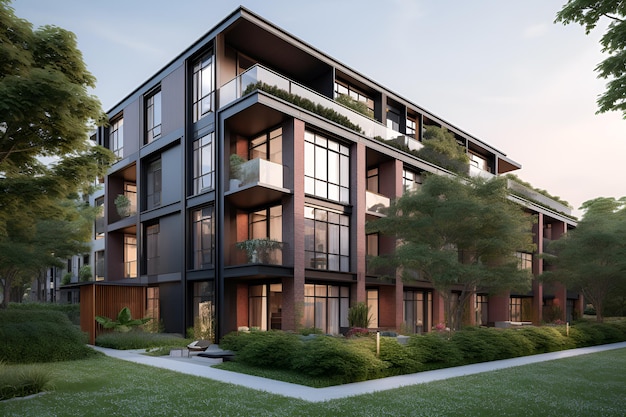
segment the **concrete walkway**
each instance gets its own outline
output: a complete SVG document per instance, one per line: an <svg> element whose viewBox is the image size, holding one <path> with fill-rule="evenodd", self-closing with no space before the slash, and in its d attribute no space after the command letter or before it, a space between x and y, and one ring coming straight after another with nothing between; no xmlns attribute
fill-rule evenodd
<svg viewBox="0 0 626 417"><path fill-rule="evenodd" d="M278 395L296 398L312 402L319 402L413 385L518 366L610 350L626 348L626 342L618 343L542 354L430 371L373 380L323 388L315 388L212 368L213 364L221 363L221 359L210 359L193 356L186 358L165 356L157 357L143 355L144 350L118 350L94 347L108 356L132 362L161 368L263 391Z"/></svg>

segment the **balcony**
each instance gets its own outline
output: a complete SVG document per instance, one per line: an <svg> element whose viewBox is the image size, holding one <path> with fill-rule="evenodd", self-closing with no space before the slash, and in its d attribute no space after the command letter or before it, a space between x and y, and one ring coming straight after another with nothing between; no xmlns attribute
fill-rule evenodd
<svg viewBox="0 0 626 417"><path fill-rule="evenodd" d="M390 205L390 198L370 191L366 191L366 213L381 217L385 217Z"/></svg>
<svg viewBox="0 0 626 417"><path fill-rule="evenodd" d="M551 199L544 195L515 181L508 179L507 182L507 187L512 193L532 201L538 204L566 215L571 216L571 208L563 204Z"/></svg>
<svg viewBox="0 0 626 417"><path fill-rule="evenodd" d="M244 208L252 207L278 200L286 193L290 193L290 190L283 188L283 166L279 164L260 158L256 158L249 161L244 162L234 170L231 162L231 177L228 186L228 190L226 194L229 200L239 207Z"/></svg>
<svg viewBox="0 0 626 417"><path fill-rule="evenodd" d="M286 243L277 241L272 239L262 238L264 239L251 239L235 243L231 248L229 260L229 265L234 266L258 264L271 265L283 265L284 257L287 247Z"/></svg>
<svg viewBox="0 0 626 417"><path fill-rule="evenodd" d="M409 147L422 147L418 141L394 130L379 122L340 104L333 100L295 82L260 65L256 65L221 87L219 91L219 105L220 109L249 93L253 85L261 83L271 87L275 87L287 93L309 101L314 105L318 105L331 110L344 117L359 128L361 133L371 138L381 139L387 141L411 141Z"/></svg>
<svg viewBox="0 0 626 417"><path fill-rule="evenodd" d="M492 172L486 171L471 164L469 166L469 173L470 177L479 177L487 180L492 178L496 176Z"/></svg>

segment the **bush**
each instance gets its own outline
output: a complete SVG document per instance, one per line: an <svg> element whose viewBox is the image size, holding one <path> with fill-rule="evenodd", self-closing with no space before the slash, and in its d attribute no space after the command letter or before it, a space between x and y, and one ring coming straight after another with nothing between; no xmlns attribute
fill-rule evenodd
<svg viewBox="0 0 626 417"><path fill-rule="evenodd" d="M220 348L237 352L241 351L246 345L252 341L255 333L257 333L255 330L250 332L232 332L222 337L219 344Z"/></svg>
<svg viewBox="0 0 626 417"><path fill-rule="evenodd" d="M31 365L7 366L4 362L0 362L0 401L17 397L22 397L38 393L47 389L50 387L52 378L49 371L40 367L36 367Z"/></svg>
<svg viewBox="0 0 626 417"><path fill-rule="evenodd" d="M323 332L320 328L314 327L306 327L308 328L303 328L299 330L299 334L303 336L315 335L319 335L323 334Z"/></svg>
<svg viewBox="0 0 626 417"><path fill-rule="evenodd" d="M65 314L57 311L49 311L18 309L0 310L0 359L12 363L31 363L73 360L86 358L96 354L94 350L86 346L87 336L71 323Z"/></svg>
<svg viewBox="0 0 626 417"><path fill-rule="evenodd" d="M66 314L71 322L75 325L80 326L80 305L78 304L43 303L37 302L30 302L26 303L9 303L9 309L14 310L33 310L41 312L44 314L49 311L57 311Z"/></svg>
<svg viewBox="0 0 626 417"><path fill-rule="evenodd" d="M534 345L521 335L517 334L517 329L504 329L470 327L455 333L452 338L452 342L456 344L458 349L462 354L464 359L464 363L476 363L529 355L534 353Z"/></svg>
<svg viewBox="0 0 626 417"><path fill-rule="evenodd" d="M387 367L369 348L365 348L362 343L351 343L346 340L328 336L319 336L303 343L301 351L293 360L293 369L313 377L331 377L338 383L346 383L366 380L371 375L378 375Z"/></svg>
<svg viewBox="0 0 626 417"><path fill-rule="evenodd" d="M415 351L415 355L423 365L423 370L428 370L437 369L459 365L463 363L463 357L456 344L451 343L445 336L438 333L427 333L423 335L411 335L406 346Z"/></svg>
<svg viewBox="0 0 626 417"><path fill-rule="evenodd" d="M578 323L570 328L570 335L576 338L577 343L577 347L581 347L618 342L626 340L626 336L621 326L607 323L587 322L578 322ZM572 334L572 329L575 329L575 335Z"/></svg>
<svg viewBox="0 0 626 417"><path fill-rule="evenodd" d="M557 328L553 327L524 327L524 328L517 330L517 332L531 342L534 347L534 353L544 353L557 351L565 349L570 345L570 342L561 334Z"/></svg>
<svg viewBox="0 0 626 417"><path fill-rule="evenodd" d="M278 331L268 331L266 332L252 332L247 337L247 342L244 347L240 348L237 353L236 360L243 363L253 366L264 367L269 367L281 369L289 369L291 366L292 358L298 355L302 344L299 338L294 334Z"/></svg>
<svg viewBox="0 0 626 417"><path fill-rule="evenodd" d="M121 350L138 349L145 349L159 347L184 347L193 340L183 338L181 335L160 333L149 333L137 329L132 331L124 333L116 332L103 333L98 336L95 341L96 346Z"/></svg>
<svg viewBox="0 0 626 417"><path fill-rule="evenodd" d="M387 337L382 337L380 340L380 354L379 359L389 364L385 373L388 375L398 375L419 372L422 367L419 356L415 350L399 344L395 338Z"/></svg>

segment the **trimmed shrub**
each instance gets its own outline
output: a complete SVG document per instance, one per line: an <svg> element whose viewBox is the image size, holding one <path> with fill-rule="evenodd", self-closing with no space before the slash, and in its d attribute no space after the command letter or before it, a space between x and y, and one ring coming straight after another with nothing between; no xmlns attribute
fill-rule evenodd
<svg viewBox="0 0 626 417"><path fill-rule="evenodd" d="M144 349L167 346L170 347L183 347L190 343L193 339L184 339L181 335L161 333L153 333L145 332L137 329L126 333L114 332L105 333L98 336L95 341L96 346L121 350L138 349Z"/></svg>
<svg viewBox="0 0 626 417"><path fill-rule="evenodd" d="M298 356L302 343L297 335L280 331L268 331L264 332L251 332L247 338L248 340L244 347L238 350L236 358L237 361L253 366L286 369L290 369L293 356Z"/></svg>
<svg viewBox="0 0 626 417"><path fill-rule="evenodd" d="M369 348L365 348L363 343L351 343L346 340L328 336L319 336L304 342L298 355L293 358L293 369L313 377L330 377L338 383L346 383L366 380L371 375L378 375L387 367Z"/></svg>
<svg viewBox="0 0 626 417"><path fill-rule="evenodd" d="M398 375L418 372L423 368L419 356L416 351L398 343L395 338L387 337L381 337L380 342L380 352L379 359L389 364L385 372L386 375Z"/></svg>
<svg viewBox="0 0 626 417"><path fill-rule="evenodd" d="M582 347L623 341L626 339L624 333L619 326L613 324L592 322L578 322L575 326L571 326L570 331L570 336L572 336L571 329L576 329L580 334L576 335L577 346Z"/></svg>
<svg viewBox="0 0 626 417"><path fill-rule="evenodd" d="M64 313L74 325L80 326L80 305L78 304L43 303L37 302L29 302L25 303L9 303L9 309L14 310L30 310L39 311L46 314L49 311L56 311Z"/></svg>
<svg viewBox="0 0 626 417"><path fill-rule="evenodd" d="M248 332L233 332L229 333L222 337L219 343L220 348L233 351L238 352L245 348L246 345L254 340L254 334L259 333L256 331L252 331Z"/></svg>
<svg viewBox="0 0 626 417"><path fill-rule="evenodd" d="M571 342L570 343L556 327L525 327L516 331L532 343L534 347L534 353L544 353L562 350L568 348Z"/></svg>
<svg viewBox="0 0 626 417"><path fill-rule="evenodd" d="M87 358L95 354L94 350L86 346L87 336L70 322L66 314L56 311L29 310L23 309L0 310L0 359L10 363L29 363L63 361Z"/></svg>
<svg viewBox="0 0 626 417"><path fill-rule="evenodd" d="M451 343L445 336L434 332L421 335L414 335L410 336L407 347L415 351L415 355L423 365L423 370L429 370L455 366L463 364L463 357L456 344Z"/></svg>

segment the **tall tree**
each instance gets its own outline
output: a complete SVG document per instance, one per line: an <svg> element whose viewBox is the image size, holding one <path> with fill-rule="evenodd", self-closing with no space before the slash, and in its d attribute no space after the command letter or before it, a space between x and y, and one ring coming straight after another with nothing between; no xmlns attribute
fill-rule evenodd
<svg viewBox="0 0 626 417"><path fill-rule="evenodd" d="M606 90L597 100L599 107L598 114L610 111L621 111L626 120L626 1L622 0L569 0L556 15L556 22L560 22L566 25L570 23L577 23L584 27L587 35L593 30L601 20L609 20L608 28L600 40L602 52L609 55L606 59L597 65L595 69L599 78L608 79Z"/></svg>
<svg viewBox="0 0 626 417"><path fill-rule="evenodd" d="M559 281L571 288L581 291L586 300L592 303L595 308L597 321L603 322L606 301L622 292L626 289L626 196L619 200L601 197L583 203L582 208L585 212L583 217L574 230L567 233L565 237L550 243L548 249L555 256L548 259L555 268L544 273L541 277L547 281Z"/></svg>
<svg viewBox="0 0 626 417"><path fill-rule="evenodd" d="M489 181L478 179L465 180L434 175L430 175L425 180L420 190L404 195L391 205L388 216L367 224L367 232L376 232L396 237L400 243L393 254L376 257L371 261L371 266L393 266L403 268L403 280L414 280L417 276L410 271L418 271L418 279L430 281L446 300L448 325L453 328L459 328L470 297L479 290L494 294L507 290L528 288L532 277L528 271L518 269L517 251L532 251L532 218L525 215L520 207L509 200L505 179L493 179Z"/></svg>
<svg viewBox="0 0 626 417"><path fill-rule="evenodd" d="M111 152L89 142L88 136L95 123L103 122L105 118L98 99L88 93L88 88L95 86L95 79L87 70L73 33L54 26L44 26L34 31L30 23L15 16L8 0L0 0L0 280L4 288L4 302L0 306L5 306L12 282L33 268L36 243L36 226L41 219L52 220L57 204L80 191L86 192L97 176L102 176L114 158ZM54 157L57 161L53 166L43 166L39 157Z"/></svg>

